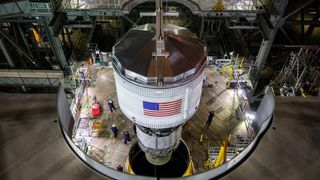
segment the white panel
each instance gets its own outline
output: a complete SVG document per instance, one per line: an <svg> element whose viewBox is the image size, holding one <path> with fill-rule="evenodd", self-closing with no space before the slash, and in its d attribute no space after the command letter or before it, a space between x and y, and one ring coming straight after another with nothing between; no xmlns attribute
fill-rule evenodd
<svg viewBox="0 0 320 180"><path fill-rule="evenodd" d="M114 73L116 82L116 86L118 97L119 105L123 113L132 121L134 117L136 123L143 126L156 129L163 128L168 128L176 126L181 124L188 120L196 112L202 90L203 73L196 78L192 81L188 83L178 87L163 89L153 89L145 87L139 86L123 79L115 71ZM168 102L173 101L182 99L181 113L176 115L163 117L153 117L144 115L143 110L143 101L154 102Z"/></svg>
<svg viewBox="0 0 320 180"><path fill-rule="evenodd" d="M161 150L163 149L167 149L174 146L180 138L181 136L181 127L169 135L167 136L161 137L151 136L142 132L138 127L137 130L137 134L138 138L143 145L144 146L148 148Z"/></svg>
<svg viewBox="0 0 320 180"><path fill-rule="evenodd" d="M149 148L156 149L156 139L151 136L148 135L144 133L138 128L137 129L137 134L138 138L140 141L144 146Z"/></svg>

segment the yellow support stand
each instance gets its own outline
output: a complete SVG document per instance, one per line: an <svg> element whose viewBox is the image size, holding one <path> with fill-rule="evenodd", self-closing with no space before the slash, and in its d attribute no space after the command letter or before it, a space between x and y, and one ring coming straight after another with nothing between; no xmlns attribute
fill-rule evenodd
<svg viewBox="0 0 320 180"><path fill-rule="evenodd" d="M135 175L130 165L129 161L129 157L128 156L125 164L125 172L129 173L127 174Z"/></svg>
<svg viewBox="0 0 320 180"><path fill-rule="evenodd" d="M222 2L222 0L218 0L216 4L213 8L214 11L220 12L224 10L224 6Z"/></svg>
<svg viewBox="0 0 320 180"><path fill-rule="evenodd" d="M194 170L194 165L192 160L190 157L190 161L187 169L183 175L183 177L190 176L193 174ZM128 156L125 164L125 172L132 175L136 175L135 174L132 169L129 162L129 158Z"/></svg>
<svg viewBox="0 0 320 180"><path fill-rule="evenodd" d="M221 165L225 162L226 162L227 152L227 150L229 143L231 139L231 135L228 135L230 136L226 139L222 141L218 155L216 159L214 160L216 161L211 161L209 157L205 163L205 166L209 167L211 169L215 168Z"/></svg>
<svg viewBox="0 0 320 180"><path fill-rule="evenodd" d="M183 177L190 176L192 175L194 171L194 167L192 159L190 157L190 162L187 169L184 174Z"/></svg>

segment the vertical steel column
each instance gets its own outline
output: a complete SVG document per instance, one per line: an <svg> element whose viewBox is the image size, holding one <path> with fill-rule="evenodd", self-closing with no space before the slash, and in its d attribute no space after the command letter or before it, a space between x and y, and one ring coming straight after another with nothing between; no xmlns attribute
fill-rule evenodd
<svg viewBox="0 0 320 180"><path fill-rule="evenodd" d="M202 38L202 37L204 29L204 24L205 20L204 22L205 18L203 14L201 17L201 24L200 25L201 27L199 36L201 40Z"/></svg>
<svg viewBox="0 0 320 180"><path fill-rule="evenodd" d="M270 20L273 26L273 29L272 29L268 38L269 39L263 39L257 57L255 64L257 66L257 70L255 74L253 75L255 78L253 84L253 91L254 93L258 84L258 80L260 79L261 72L267 59L271 48L278 29L280 27L281 27L284 22L284 20L282 17L284 13L285 7L287 6L288 0L279 0L274 2L279 4L275 4L279 12L279 15L271 15ZM252 95L254 94L253 92Z"/></svg>
<svg viewBox="0 0 320 180"><path fill-rule="evenodd" d="M61 29L61 34L63 42L63 45L66 46L66 41L65 37L64 28Z"/></svg>
<svg viewBox="0 0 320 180"><path fill-rule="evenodd" d="M66 33L67 35L68 43L71 49L73 49L74 48L73 43L71 39L70 32L69 33L69 28L65 28Z"/></svg>
<svg viewBox="0 0 320 180"><path fill-rule="evenodd" d="M7 49L4 42L3 43L3 38L0 38L0 47L5 57L11 68L14 68L15 66L14 62L13 62L11 57L7 50Z"/></svg>
<svg viewBox="0 0 320 180"><path fill-rule="evenodd" d="M29 53L30 57L34 58L33 57L33 56L28 43L25 37L25 33L24 35L22 28L21 30L20 24L17 24L18 30L25 46L28 53Z"/></svg>
<svg viewBox="0 0 320 180"><path fill-rule="evenodd" d="M62 69L66 69L66 68L68 65L68 63L65 57L63 49L61 44L58 38L59 37L55 37L53 32L52 28L48 26L48 22L49 20L45 18L43 18L42 21L42 23L44 27L48 37L51 43L53 50L55 56L60 63Z"/></svg>
<svg viewBox="0 0 320 180"><path fill-rule="evenodd" d="M121 38L124 32L123 18L122 17L118 15L117 18L118 16L118 20L120 23L120 29L119 27L120 31L120 36Z"/></svg>
<svg viewBox="0 0 320 180"><path fill-rule="evenodd" d="M305 33L304 24L303 23L305 19L304 17L304 13L305 13L303 9L301 11L301 15L300 13L301 17L301 28L300 32L301 30L301 35L300 40L301 38L300 42L304 42L304 37Z"/></svg>
<svg viewBox="0 0 320 180"><path fill-rule="evenodd" d="M158 40L163 39L164 34L163 29L163 15L162 0L157 0L156 3L156 37Z"/></svg>
<svg viewBox="0 0 320 180"><path fill-rule="evenodd" d="M21 53L29 60L31 60L29 61L33 63L31 64L33 64L37 67L39 67L39 64L36 62L35 62L33 58L29 56L30 55L26 52L25 51L24 49L19 46L21 45L19 45L9 36L4 33L5 32L0 31L0 35L10 42L17 50Z"/></svg>

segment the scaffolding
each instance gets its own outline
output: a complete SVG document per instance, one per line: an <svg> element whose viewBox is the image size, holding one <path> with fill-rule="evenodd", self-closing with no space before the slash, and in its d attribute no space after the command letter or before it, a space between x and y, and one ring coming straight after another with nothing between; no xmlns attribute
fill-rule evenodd
<svg viewBox="0 0 320 180"><path fill-rule="evenodd" d="M282 96L315 96L319 95L320 85L320 49L316 48L317 49L305 49L301 48L299 52L291 52L290 56L287 58L286 62L281 70L277 75L275 79L271 83L276 92Z"/></svg>

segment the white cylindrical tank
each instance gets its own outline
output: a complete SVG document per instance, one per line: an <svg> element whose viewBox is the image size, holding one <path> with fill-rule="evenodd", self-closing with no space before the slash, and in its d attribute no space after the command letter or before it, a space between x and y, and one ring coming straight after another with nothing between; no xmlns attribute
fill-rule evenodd
<svg viewBox="0 0 320 180"><path fill-rule="evenodd" d="M119 105L125 116L126 116L137 125L137 135L140 148L146 153L146 157L149 162L155 165L162 165L169 161L172 153L178 147L181 137L182 125L193 116L198 108L201 97L203 78L204 80L204 69L206 58L205 48L201 41L189 30L185 28L173 25L165 25L164 30L164 37L161 45L165 51L163 53L157 49L155 35L155 30L154 25L147 24L133 29L118 43L114 46L113 53L113 66Z"/></svg>
<svg viewBox="0 0 320 180"><path fill-rule="evenodd" d="M204 73L199 74L198 77L187 83L177 87L167 88L154 88L144 87L122 77L114 70L114 74L116 83L116 88L118 95L118 99L119 105L122 111L129 119L134 120L135 118L135 123L150 128L157 128L157 129L174 127L185 122L193 116L197 109L200 101L202 89L202 85ZM148 103L156 106L160 108L159 110L153 110L156 111L162 111L160 112L150 112L153 107L148 106ZM166 103L169 105L168 109L161 110L161 106Z"/></svg>

